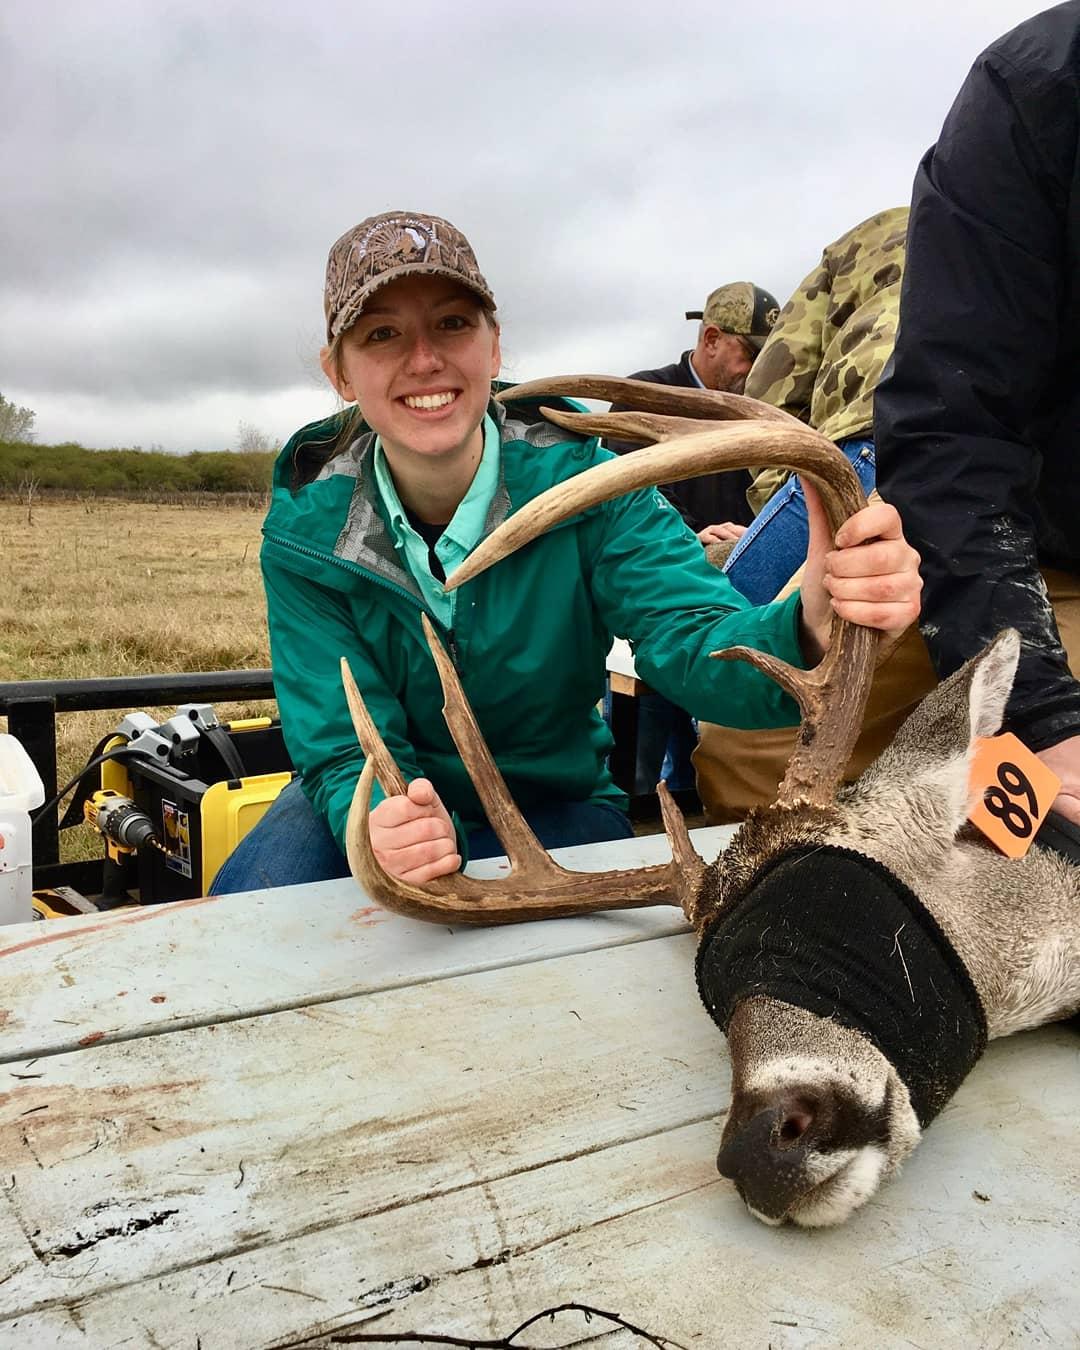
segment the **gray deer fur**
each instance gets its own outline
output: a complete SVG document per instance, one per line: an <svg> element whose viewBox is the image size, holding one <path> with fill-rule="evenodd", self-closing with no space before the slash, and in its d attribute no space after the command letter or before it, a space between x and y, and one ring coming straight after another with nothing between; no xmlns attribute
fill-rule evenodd
<svg viewBox="0 0 1080 1350"><path fill-rule="evenodd" d="M1070 1016L1080 1008L1080 870L1038 846L1020 861L1008 859L971 837L963 827L970 803L968 781L972 742L998 732L1019 656L1019 637L1010 629L929 695L906 722L892 744L856 783L842 790L834 807L770 807L749 817L719 862L706 870L696 920L708 917L770 857L794 843L839 845L873 857L915 892L952 943L982 999L990 1039ZM732 1068L732 1097L717 1165L733 1179L750 1210L766 1222L819 1226L839 1224L870 1198L918 1145L922 1133L904 1083L888 1060L862 1034L772 998L750 997L738 1004L727 1028Z"/></svg>

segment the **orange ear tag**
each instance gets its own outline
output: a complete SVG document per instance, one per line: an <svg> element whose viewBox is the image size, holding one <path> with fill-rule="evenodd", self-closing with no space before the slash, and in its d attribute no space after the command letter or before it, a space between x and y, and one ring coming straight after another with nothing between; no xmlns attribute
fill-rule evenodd
<svg viewBox="0 0 1080 1350"><path fill-rule="evenodd" d="M1020 858L1026 854L1060 787L1060 779L1012 733L1004 733L996 737L977 739L969 783L978 798L969 813L969 820L1002 852L1009 857Z"/></svg>

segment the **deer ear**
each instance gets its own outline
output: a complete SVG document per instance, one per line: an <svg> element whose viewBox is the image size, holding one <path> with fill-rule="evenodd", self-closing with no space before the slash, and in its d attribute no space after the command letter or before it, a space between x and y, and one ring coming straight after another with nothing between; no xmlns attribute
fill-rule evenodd
<svg viewBox="0 0 1080 1350"><path fill-rule="evenodd" d="M970 803L969 772L971 747L976 739L994 735L1000 728L1015 674L1021 642L1015 629L1003 630L984 651L935 688L906 720L893 741L853 789L854 796L875 804L876 812L903 822L903 830L949 840L966 817Z"/></svg>
<svg viewBox="0 0 1080 1350"><path fill-rule="evenodd" d="M901 727L889 750L934 764L965 754L975 739L994 735L1000 728L1019 658L1020 638L1015 629L1005 629L977 656L971 659L929 693Z"/></svg>
<svg viewBox="0 0 1080 1350"><path fill-rule="evenodd" d="M971 739L993 736L1000 730L1006 705L1014 680L1020 652L1020 634L1012 628L1001 631L985 650L964 668L969 672L968 702L970 735Z"/></svg>

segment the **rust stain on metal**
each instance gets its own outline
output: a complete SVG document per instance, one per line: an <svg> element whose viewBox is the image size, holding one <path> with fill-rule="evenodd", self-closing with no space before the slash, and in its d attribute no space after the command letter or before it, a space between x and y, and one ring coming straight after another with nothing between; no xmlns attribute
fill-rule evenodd
<svg viewBox="0 0 1080 1350"><path fill-rule="evenodd" d="M351 921L357 922L362 926L371 926L386 921L387 911L378 906L366 906L355 911L349 916ZM383 916L378 918L370 917L376 915Z"/></svg>
<svg viewBox="0 0 1080 1350"><path fill-rule="evenodd" d="M84 925L62 932L44 934L8 947L0 947L0 959L24 951L52 943L82 938L92 933L117 931L131 924L143 922L180 909L215 902L223 897L200 897L147 907L129 914L118 915L107 922Z"/></svg>
<svg viewBox="0 0 1080 1350"><path fill-rule="evenodd" d="M166 996L161 994L156 994L150 998L150 1002L157 1004L164 1003L166 1000Z"/></svg>
<svg viewBox="0 0 1080 1350"><path fill-rule="evenodd" d="M204 1085L199 1079L147 1083L137 1088L118 1084L105 1089L78 1089L66 1084L51 1089L37 1083L21 1085L9 1092L0 1092L0 1113L8 1116L0 1125L0 1156L14 1156L19 1143L27 1148L40 1168L48 1168L87 1155L104 1146L108 1150L158 1146L163 1139L182 1139L197 1135L207 1127L186 1109Z"/></svg>
<svg viewBox="0 0 1080 1350"><path fill-rule="evenodd" d="M2 1027L6 1024L10 1017L10 1011L6 1009L0 1009L0 1027Z"/></svg>

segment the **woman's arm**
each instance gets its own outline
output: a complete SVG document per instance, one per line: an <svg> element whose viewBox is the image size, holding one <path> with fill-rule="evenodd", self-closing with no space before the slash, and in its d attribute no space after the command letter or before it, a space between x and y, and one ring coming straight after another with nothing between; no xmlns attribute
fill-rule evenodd
<svg viewBox="0 0 1080 1350"><path fill-rule="evenodd" d="M752 607L723 575L705 561L699 543L657 493L638 492L613 500L587 518L587 548L592 561L591 585L594 596L612 631L632 641L639 675L655 688L700 718L745 730L790 725L798 721L797 705L770 680L749 664L711 661L710 652L742 644L770 653L798 668L815 662L827 645L832 612L890 633L902 630L918 616L918 557L904 539L895 510L882 504L867 508L847 522L833 542L822 510L811 488L811 553L803 590L782 602Z"/></svg>
<svg viewBox="0 0 1080 1350"><path fill-rule="evenodd" d="M415 752L409 740L405 710L387 685L373 654L357 630L346 596L280 566L264 552L263 563L274 683L286 743L294 765L303 778L306 793L343 848L346 817L365 758L354 731L341 682L340 659L344 655L378 729L407 780L421 776ZM371 801L381 802L383 792L376 783Z"/></svg>
<svg viewBox="0 0 1080 1350"><path fill-rule="evenodd" d="M370 831L375 856L389 873L419 883L461 867L455 824L430 781L423 776L407 734L405 709L389 689L371 652L360 636L345 597L263 559L275 687L287 746L314 807L325 817L343 853L347 815L365 757L357 741L341 683L340 658L345 656L373 720L409 785L407 795L386 797L377 782L373 786Z"/></svg>

